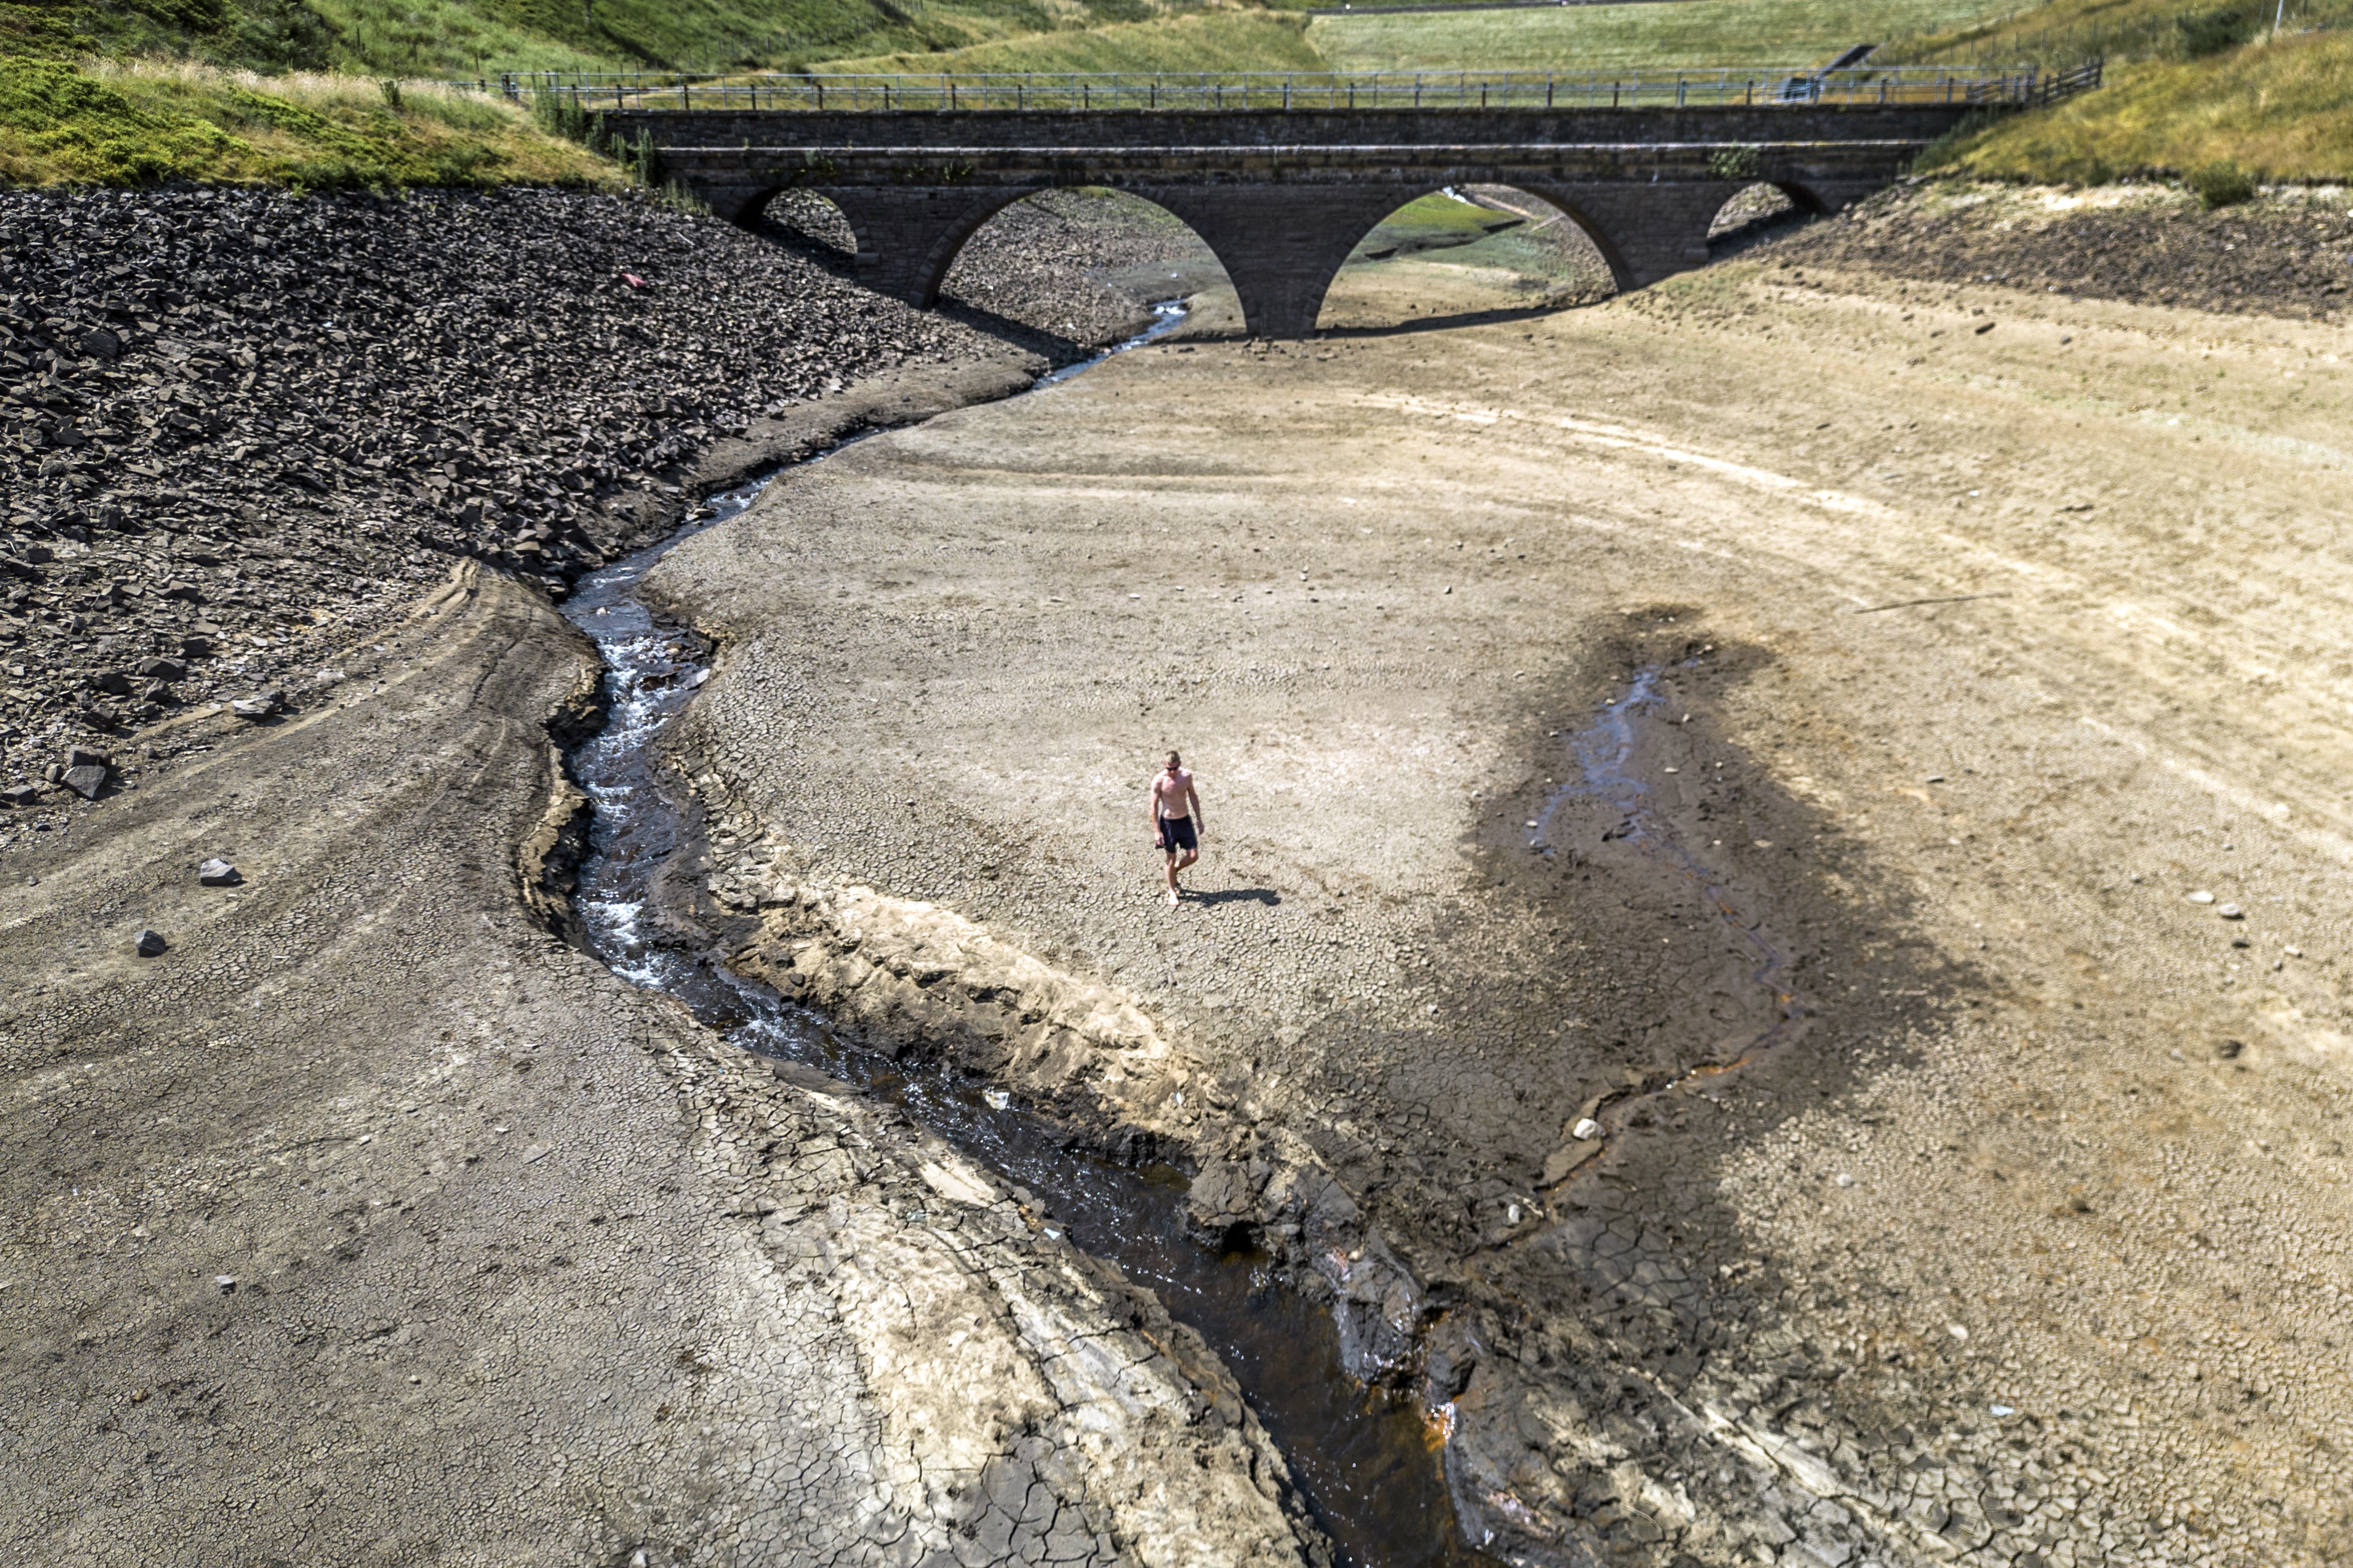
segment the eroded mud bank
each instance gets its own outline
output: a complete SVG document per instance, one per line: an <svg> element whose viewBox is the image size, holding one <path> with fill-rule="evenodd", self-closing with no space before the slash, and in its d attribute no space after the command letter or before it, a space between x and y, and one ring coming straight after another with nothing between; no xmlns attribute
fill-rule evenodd
<svg viewBox="0 0 2353 1568"><path fill-rule="evenodd" d="M1520 715L1525 773L1461 838L1489 902L1487 921L1431 920L1409 944L1430 1001L1414 1030L1535 1036L1527 1076L1459 1111L1472 1121L1554 1127L1548 1147L1514 1149L1464 1192L1441 1173L1447 1132L1424 1120L1344 1130L1285 1113L1261 1060L1218 1069L1215 1031L1172 1019L1135 990L1072 970L954 910L820 875L742 804L730 769L702 749L715 732L696 714L670 752L704 818L659 880L671 941L712 944L730 967L887 1053L938 1064L1050 1117L1065 1139L1134 1167L1174 1159L1194 1173L1185 1205L1197 1247L1265 1248L1271 1281L1327 1310L1346 1375L1409 1400L1442 1451L1463 1542L1524 1557L1567 1547L1574 1516L1651 1517L1651 1472L1688 1471L1679 1537L1733 1549L1811 1510L1810 1499L1775 1494L1776 1466L1753 1451L1727 1468L1723 1436L1692 1415L1702 1359L1727 1347L1746 1316L1713 1300L1739 1250L1695 1211L1672 1242L1624 1223L1593 1160L1659 1126L1685 1130L1685 1094L1803 1036L1812 1012L1788 985L1795 942L1844 945L1856 940L1854 899L1827 900L1816 871L1788 869L1775 845L1821 846L1822 826L1722 739L1717 688L1767 661L1699 638L1694 611L1664 606L1614 617L1579 667L1552 677L1570 688L1603 683L1603 701L1559 703L1541 735ZM1412 1035L1311 984L1302 1026L1278 1026L1274 1048L1373 1024L1391 1052ZM1661 1314L1691 1349L1674 1386L1625 1380L1620 1332L1656 1342ZM1623 1436L1597 1440L1573 1467L1529 1466L1528 1421ZM1578 1051L1580 1032L1606 1034L1619 1065L1600 1081L1546 1067ZM1774 1376L1725 1381L1709 1397L1738 1406L1782 1389ZM1795 935L1761 931L1761 911L1778 907ZM1553 973L1514 973L1549 950ZM1282 895L1255 888L1244 900L1271 909ZM1564 1078L1588 1091L1565 1101Z"/></svg>
<svg viewBox="0 0 2353 1568"><path fill-rule="evenodd" d="M561 889L542 879L543 911L623 978L676 999L747 1051L814 1068L903 1113L982 1163L1050 1240L1070 1239L1167 1301L1195 1352L1225 1363L1206 1379L1212 1398L1237 1377L1255 1422L1225 1409L1262 1447L1270 1431L1282 1453L1271 1473L1282 1497L1332 1536L1343 1561L1409 1568L1469 1561L1435 1458L1429 1415L1417 1400L1366 1386L1345 1363L1321 1296L1302 1297L1255 1227L1240 1221L1206 1233L1188 1220L1186 1176L1133 1143L1105 1152L1083 1131L1013 1106L997 1073L941 1044L945 1021L934 1011L912 1036L895 1031L904 1014L844 1005L878 970L907 978L910 965L881 939L859 958L853 938L828 973L769 963L737 946L754 922L705 897L712 845L702 803L669 780L661 757L665 732L710 676L706 639L651 616L637 592L641 579L682 536L593 575L565 611L607 659L605 721L571 748L568 785L549 810L572 825L551 861ZM963 968L955 989L980 1004L1043 1010L1086 1041L1134 1031L1149 1058L1151 1028L1124 999L1052 973L969 927L951 935L932 928L911 934L927 984L947 974L934 954L944 945ZM759 498L765 479L713 497L697 510L701 527L720 527ZM1156 326L1121 348L1135 348L1182 324L1184 309L1155 306ZM1040 377L1039 387L1061 384L1105 356ZM871 909L848 913L849 922L892 920L894 913ZM931 1336L954 1342L961 1330L944 1318Z"/></svg>
<svg viewBox="0 0 2353 1568"><path fill-rule="evenodd" d="M1806 953L1862 942L1862 921L1773 855L1783 845L1821 848L1825 826L1722 742L1716 688L1757 661L1676 631L1690 611L1641 611L1599 663L1619 689L1574 729L1531 735L1531 767L1549 768L1466 843L1508 905L1523 950L1578 951L1571 983L1514 1000L1519 1028L1557 1005L1575 1010L1553 1037L1607 1030L1624 1066L1573 1105L1538 1081L1473 1109L1484 1117L1525 1117L1532 1087L1556 1146L1461 1192L1424 1173L1442 1157L1425 1125L1299 1132L1242 1072L1218 1073L1198 1028L1180 1031L1132 991L1057 967L950 910L777 870L792 855L726 809L723 771L696 776L699 800L720 807L693 877L678 879L680 928L727 932L728 966L917 1066L935 1065L1050 1117L1071 1162L1180 1163L1191 1174L1182 1206L1195 1248L1264 1250L1268 1280L1328 1314L1339 1373L1407 1402L1443 1455L1460 1552L1476 1546L1519 1561L1567 1545L1566 1521L1615 1512L1637 1547L1656 1510L1679 1513L1680 1539L1730 1552L1815 1509L1802 1486L1782 1493L1775 1438L1761 1447L1720 1413L1804 1394L1805 1368L1726 1372L1723 1356L1755 1323L1725 1278L1754 1289L1751 1263L1675 1152L1694 1116L1724 1118L1732 1095L1775 1102L1775 1053L1803 1039L1824 1009L1797 986ZM1435 1561L1428 1536L1389 1514L1391 1535L1351 1539L1366 1563ZM1434 960L1433 1010L1494 1025L1447 982L1492 927ZM1680 1222L1666 1233L1616 1197L1627 1187L1682 1188ZM1679 1365L1678 1380L1627 1379L1626 1335ZM1881 984L1926 993L1936 980L1900 959L1870 967ZM1573 1469L1527 1432L1591 1433ZM1672 1495L1645 1478L1677 1473Z"/></svg>
<svg viewBox="0 0 2353 1568"><path fill-rule="evenodd" d="M13 1231L0 1241L1 1379L26 1416L0 1442L16 1489L1 1533L33 1559L106 1563L422 1556L480 1563L880 1561L1026 1555L1066 1562L1303 1564L1327 1550L1293 1500L1283 1464L1199 1339L950 1146L836 1081L748 1056L659 996L628 986L524 915L561 920L570 900L558 864L579 826L556 747L594 724L597 661L540 595L470 563L378 641L292 687L286 712L257 724L212 711L181 721L182 755L76 811L69 830L2 846L18 889L0 931L15 991L0 1019ZM809 415L850 430L989 389L897 384ZM217 855L239 864L233 886L198 886L194 867ZM134 955L131 931L165 932L161 956Z"/></svg>

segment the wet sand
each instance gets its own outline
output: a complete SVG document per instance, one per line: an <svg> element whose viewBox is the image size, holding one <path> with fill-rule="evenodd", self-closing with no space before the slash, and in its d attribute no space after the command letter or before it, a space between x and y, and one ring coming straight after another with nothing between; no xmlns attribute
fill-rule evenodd
<svg viewBox="0 0 2353 1568"><path fill-rule="evenodd" d="M1246 1228L1336 1313L1356 1367L1426 1398L1473 1537L1528 1560L2320 1563L2348 1552L2344 1150L2345 566L2333 527L2349 503L2341 335L2313 325L1780 268L1770 247L1636 297L1558 315L1518 313L1459 256L1352 270L1318 342L1267 349L1227 339L1213 299L1193 331L1049 392L860 445L669 558L650 586L723 646L674 756L712 815L711 900L733 912L744 965L860 1028L955 1058L1114 1149L1186 1159L1204 1232ZM1182 910L1159 905L1142 793L1159 752L1177 746L1202 779L1208 848ZM1582 787L1605 740L1632 793Z"/></svg>

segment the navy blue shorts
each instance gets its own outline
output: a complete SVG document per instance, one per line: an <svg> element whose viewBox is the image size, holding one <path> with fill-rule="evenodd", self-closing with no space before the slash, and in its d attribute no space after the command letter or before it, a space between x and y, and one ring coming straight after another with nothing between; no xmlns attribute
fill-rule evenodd
<svg viewBox="0 0 2353 1568"><path fill-rule="evenodd" d="M1198 836L1192 820L1188 815L1181 817L1162 817L1159 823L1162 843L1166 850L1172 852L1180 850L1198 851Z"/></svg>

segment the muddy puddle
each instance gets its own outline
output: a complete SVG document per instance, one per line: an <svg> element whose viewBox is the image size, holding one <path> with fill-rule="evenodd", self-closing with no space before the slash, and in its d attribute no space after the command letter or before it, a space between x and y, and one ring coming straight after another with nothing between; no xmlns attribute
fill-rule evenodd
<svg viewBox="0 0 2353 1568"><path fill-rule="evenodd" d="M1630 1089L1604 1101L1595 1111L1596 1143L1615 1134L1642 1106L1701 1080L1744 1067L1761 1054L1795 1038L1804 1028L1810 1004L1796 984L1794 957L1768 932L1747 898L1662 819L1655 782L1639 763L1643 723L1672 724L1663 690L1668 667L1650 663L1635 669L1623 694L1604 705L1592 722L1567 738L1568 780L1551 794L1535 819L1527 823L1529 848L1548 856L1555 853L1565 811L1574 803L1593 802L1618 819L1602 837L1617 841L1688 886L1704 910L1735 940L1747 957L1749 982L1770 1001L1772 1020L1729 1055L1693 1065L1670 1079Z"/></svg>
<svg viewBox="0 0 2353 1568"><path fill-rule="evenodd" d="M669 993L743 1048L814 1067L896 1108L987 1166L1087 1252L1115 1263L1219 1352L1285 1458L1309 1506L1346 1562L1366 1568L1468 1568L1492 1563L1461 1542L1433 1436L1416 1403L1361 1385L1345 1373L1330 1313L1290 1288L1271 1258L1256 1252L1216 1252L1193 1241L1185 1226L1186 1173L1166 1165L1133 1169L1074 1146L1053 1124L1012 1104L1003 1092L944 1068L900 1061L887 1042L849 1038L820 1016L727 970L704 942L650 925L653 885L685 831L680 804L657 763L657 738L708 677L707 647L691 634L657 620L636 595L643 574L679 542L744 511L766 480L711 498L671 539L585 578L563 612L596 643L607 662L607 724L570 759L595 814L575 905L591 951L626 981ZM1155 305L1154 327L1119 347L1146 342L1182 323L1181 303ZM1039 380L1048 386L1101 362L1106 353Z"/></svg>

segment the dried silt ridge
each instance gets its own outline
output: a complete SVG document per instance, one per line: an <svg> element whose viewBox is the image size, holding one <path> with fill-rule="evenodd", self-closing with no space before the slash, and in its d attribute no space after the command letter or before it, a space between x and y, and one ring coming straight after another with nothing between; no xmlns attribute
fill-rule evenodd
<svg viewBox="0 0 2353 1568"><path fill-rule="evenodd" d="M0 818L10 902L0 922L7 1235L0 1239L0 1382L30 1417L0 1439L14 1489L0 1536L35 1560L417 1559L508 1563L987 1560L1294 1564L1324 1554L1275 1452L1199 1341L934 1139L814 1079L779 1078L551 937L516 901L560 847L570 801L554 747L594 710L595 658L545 602L583 567L664 526L713 478L855 427L1009 390L1043 366L1005 339L871 299L813 264L706 222L615 198L522 195L393 204L182 195L10 199L10 264L47 285L8 300L14 426L8 760L34 806Z"/></svg>

